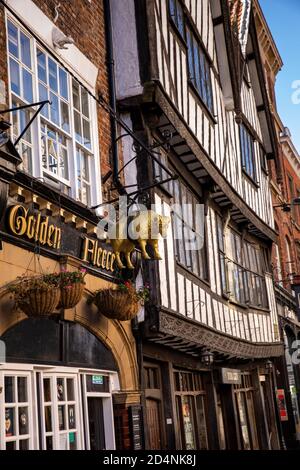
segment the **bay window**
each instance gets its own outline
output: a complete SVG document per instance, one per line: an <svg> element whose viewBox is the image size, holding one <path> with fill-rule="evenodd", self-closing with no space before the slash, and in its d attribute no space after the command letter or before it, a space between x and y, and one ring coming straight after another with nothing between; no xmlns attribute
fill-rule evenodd
<svg viewBox="0 0 300 470"><path fill-rule="evenodd" d="M90 159L89 155L78 148L77 151L77 180L80 200L85 204L88 205L90 204Z"/></svg>
<svg viewBox="0 0 300 470"><path fill-rule="evenodd" d="M205 228L203 228L205 222L203 205L201 205L197 198L189 188L180 180L176 180L172 182L171 192L174 196L173 217L173 227L176 241L175 248L176 260L194 274L204 280L208 279L206 252Z"/></svg>
<svg viewBox="0 0 300 470"><path fill-rule="evenodd" d="M62 180L63 179L68 183L69 178L68 163L68 157L67 140L65 136L61 133L57 132L52 126L45 124L42 119L41 126L41 139L42 161L44 172L49 172Z"/></svg>
<svg viewBox="0 0 300 470"><path fill-rule="evenodd" d="M255 157L254 140L253 138L245 126L242 123L240 126L240 143L241 147L242 167L247 174L251 178L256 182L256 170Z"/></svg>
<svg viewBox="0 0 300 470"><path fill-rule="evenodd" d="M17 107L22 104L30 104L33 100L32 55L32 48L30 38L26 35L10 21L8 21L7 28L7 40L9 59L10 88L12 97L11 101L12 107ZM23 160L23 169L31 173L32 171L32 141L31 130L28 130L19 143L18 150ZM12 131L14 141L16 140L29 121L32 113L28 110L15 111L12 115L12 122L13 126Z"/></svg>
<svg viewBox="0 0 300 470"><path fill-rule="evenodd" d="M183 9L179 0L169 0L169 13L176 27L180 34L183 39L185 38L185 21L184 16Z"/></svg>
<svg viewBox="0 0 300 470"><path fill-rule="evenodd" d="M21 170L40 178L60 189L64 193L80 201L86 205L90 205L97 202L97 179L96 162L94 156L95 148L92 121L96 122L94 105L89 94L67 71L15 22L8 18L7 25L10 93L11 108L49 100L51 104L45 104L36 120L31 125L17 145L18 150L23 160ZM30 107L22 110L17 110L12 113L12 138L15 143L37 109Z"/></svg>
<svg viewBox="0 0 300 470"><path fill-rule="evenodd" d="M197 91L201 99L204 103L210 112L213 113L212 85L211 80L211 76L210 65L203 49L199 43L191 29L187 27L188 62L189 78L191 83Z"/></svg>
<svg viewBox="0 0 300 470"><path fill-rule="evenodd" d="M23 160L22 164L22 168L28 173L32 173L32 157L33 151L32 134L31 127L29 127L18 145L18 149L21 156ZM14 111L12 114L12 136L14 143L18 137L28 124L30 120L31 116L31 112L27 108L22 110ZM17 100L13 99L12 102L12 107L16 108L20 104Z"/></svg>
<svg viewBox="0 0 300 470"><path fill-rule="evenodd" d="M39 88L39 100L42 101L48 100L53 104L49 105L45 105L41 113L46 118L59 127L67 133L70 133L69 105L68 82L67 73L55 63L56 62L39 49L37 49L38 86Z"/></svg>
<svg viewBox="0 0 300 470"><path fill-rule="evenodd" d="M226 234L224 234L222 218L217 215L217 229L222 292L236 302L260 308L269 308L266 286L265 275L267 268L267 263L263 247L246 240L232 228L228 228Z"/></svg>

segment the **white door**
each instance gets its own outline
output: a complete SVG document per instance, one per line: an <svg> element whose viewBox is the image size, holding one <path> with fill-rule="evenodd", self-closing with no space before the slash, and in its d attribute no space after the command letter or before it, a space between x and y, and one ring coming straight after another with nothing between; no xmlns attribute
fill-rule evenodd
<svg viewBox="0 0 300 470"><path fill-rule="evenodd" d="M42 438L41 448L47 450L77 450L82 449L82 443L81 438L82 434L81 425L82 427L79 411L79 398L78 375L73 374L45 373L40 373L38 376L40 395L41 434Z"/></svg>
<svg viewBox="0 0 300 470"><path fill-rule="evenodd" d="M32 385L32 373L19 371L15 372L8 372L0 373L0 450L30 450L34 449L34 432L32 406L33 402Z"/></svg>
<svg viewBox="0 0 300 470"><path fill-rule="evenodd" d="M97 425L92 435L102 432L104 448L115 449L114 426L112 400L112 384L115 380L116 374L112 375L106 372L98 371L90 371L64 367L60 368L49 366L39 366L16 364L6 364L0 366L0 450L31 450L35 449L52 450L78 450L91 448L90 441L94 438L91 434L91 429ZM93 416L89 416L88 400L101 399L101 418L96 422ZM84 422L85 424L85 439L84 436Z"/></svg>

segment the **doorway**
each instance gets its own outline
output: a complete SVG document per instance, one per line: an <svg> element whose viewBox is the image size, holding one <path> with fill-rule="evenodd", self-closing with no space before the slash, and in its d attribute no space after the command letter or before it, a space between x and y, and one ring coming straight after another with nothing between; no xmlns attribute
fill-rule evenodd
<svg viewBox="0 0 300 470"><path fill-rule="evenodd" d="M151 450L161 450L165 448L165 431L164 424L163 401L161 374L160 366L158 364L148 363L144 363L144 381L145 387L146 409L147 437L147 448Z"/></svg>
<svg viewBox="0 0 300 470"><path fill-rule="evenodd" d="M90 450L105 450L105 435L103 415L103 403L102 398L90 397L89 396L88 400L88 412L89 434L89 444Z"/></svg>
<svg viewBox="0 0 300 470"><path fill-rule="evenodd" d="M49 366L35 366L28 364L2 364L0 368L0 414L0 450L96 450L115 449L115 440L113 418L111 381L111 374L103 371L94 371L72 368Z"/></svg>
<svg viewBox="0 0 300 470"><path fill-rule="evenodd" d="M235 404L236 406L239 425L239 431L242 450L259 450L259 446L255 413L254 398L254 394L255 390L252 381L251 373L244 373L242 376L242 381L241 385L234 385Z"/></svg>
<svg viewBox="0 0 300 470"><path fill-rule="evenodd" d="M146 413L148 429L148 435L149 445L150 449L157 450L162 450L161 427L161 419L160 402L156 400L152 399L146 399Z"/></svg>

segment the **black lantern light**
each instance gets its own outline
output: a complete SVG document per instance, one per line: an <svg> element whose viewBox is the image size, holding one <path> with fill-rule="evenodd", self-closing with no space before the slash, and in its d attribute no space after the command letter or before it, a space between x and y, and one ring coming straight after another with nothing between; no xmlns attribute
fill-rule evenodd
<svg viewBox="0 0 300 470"><path fill-rule="evenodd" d="M298 197L296 198L294 198L291 202L274 205L273 208L280 208L284 211L282 212L291 212L292 208L292 206L296 206L300 205L300 198Z"/></svg>
<svg viewBox="0 0 300 470"><path fill-rule="evenodd" d="M265 368L267 372L271 372L273 368L273 364L271 360L268 360L265 365Z"/></svg>
<svg viewBox="0 0 300 470"><path fill-rule="evenodd" d="M214 354L208 350L203 350L201 354L201 361L204 365L209 366L211 366L213 364L214 360Z"/></svg>

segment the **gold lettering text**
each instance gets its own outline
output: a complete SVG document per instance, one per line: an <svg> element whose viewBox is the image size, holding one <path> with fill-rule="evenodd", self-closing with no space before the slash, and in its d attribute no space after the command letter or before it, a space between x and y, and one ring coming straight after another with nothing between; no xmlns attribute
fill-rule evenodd
<svg viewBox="0 0 300 470"><path fill-rule="evenodd" d="M9 227L12 232L16 235L21 236L25 234L26 232L27 224L26 219L28 211L27 209L20 205L16 205L10 210L9 219Z"/></svg>

